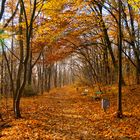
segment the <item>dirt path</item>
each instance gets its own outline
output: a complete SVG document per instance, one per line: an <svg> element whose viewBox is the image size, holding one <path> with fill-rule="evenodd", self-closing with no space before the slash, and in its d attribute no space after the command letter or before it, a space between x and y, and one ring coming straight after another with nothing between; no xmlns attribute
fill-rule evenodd
<svg viewBox="0 0 140 140"><path fill-rule="evenodd" d="M140 121L140 117L133 116L132 114L122 120L115 119L113 114L116 109L115 107L116 99L111 100L111 105L110 109L106 113L102 110L100 105L100 101L94 101L88 96L83 96L79 93L74 90L69 90L65 89L59 89L55 91L50 93L46 93L45 95L37 97L31 98L23 98L21 103L22 111L24 118L19 120L14 120L10 123L11 127L10 128L6 128L2 130L2 135L1 140L24 140L28 139L31 140L107 140L111 139L114 140L136 140L140 138Z"/></svg>

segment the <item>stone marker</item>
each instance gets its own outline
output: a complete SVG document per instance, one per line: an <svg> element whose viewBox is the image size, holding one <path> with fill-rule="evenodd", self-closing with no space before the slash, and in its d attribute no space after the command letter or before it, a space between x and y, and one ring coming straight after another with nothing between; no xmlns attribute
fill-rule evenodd
<svg viewBox="0 0 140 140"><path fill-rule="evenodd" d="M88 93L88 89L86 89L80 94L85 95L89 94Z"/></svg>
<svg viewBox="0 0 140 140"><path fill-rule="evenodd" d="M101 104L102 110L103 108L106 113L107 107L108 109L110 105L110 101L107 99L103 99L101 100Z"/></svg>

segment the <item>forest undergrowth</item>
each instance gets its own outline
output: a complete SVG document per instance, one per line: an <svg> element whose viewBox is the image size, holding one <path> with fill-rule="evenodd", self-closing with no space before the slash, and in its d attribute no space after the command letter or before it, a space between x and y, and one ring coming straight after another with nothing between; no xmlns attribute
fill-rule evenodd
<svg viewBox="0 0 140 140"><path fill-rule="evenodd" d="M70 86L66 86L68 87L59 88L51 90L49 93L44 93L44 95L40 95L35 97L22 98L21 103L21 107L22 119L15 120L12 116L13 116L12 107L11 109L12 100L8 99L7 106L1 107L4 122L1 122L0 133L0 140L27 140L25 139L33 140L111 140L140 140L140 86L127 86L123 87L123 100L122 98L123 106L123 113L124 115L122 119L116 118L117 104L117 87L113 86L109 86L104 88L105 92L102 96L102 98L108 98L110 101L110 106L105 113L101 107L101 101L95 101L92 97L92 93L96 91L89 90L89 92L86 96L82 96L81 93L84 88L79 88L77 92L76 87ZM5 100L3 100L1 104L5 104ZM5 109L8 108L8 110Z"/></svg>

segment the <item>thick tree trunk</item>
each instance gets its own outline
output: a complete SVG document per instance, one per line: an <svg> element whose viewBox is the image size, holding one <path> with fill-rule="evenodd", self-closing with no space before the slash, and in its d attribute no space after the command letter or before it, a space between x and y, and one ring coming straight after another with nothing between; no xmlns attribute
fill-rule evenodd
<svg viewBox="0 0 140 140"><path fill-rule="evenodd" d="M16 88L13 99L13 106L14 114L15 118L19 118L21 117L20 110L20 106L19 108L20 103L20 99L21 95L20 95L21 93L19 92L21 85L21 78L23 70L23 59L24 55L23 51L24 53L23 46L23 41L21 37L19 41L20 49L20 63L19 63L17 76L16 83ZM23 19L22 15L23 17L23 6L21 5L20 13L19 22L20 23L21 23ZM23 30L21 25L19 25L19 35L22 36L23 34Z"/></svg>

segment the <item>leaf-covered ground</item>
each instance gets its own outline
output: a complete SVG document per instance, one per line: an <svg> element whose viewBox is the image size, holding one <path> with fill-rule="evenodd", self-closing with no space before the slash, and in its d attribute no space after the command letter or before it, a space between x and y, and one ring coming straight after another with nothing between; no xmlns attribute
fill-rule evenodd
<svg viewBox="0 0 140 140"><path fill-rule="evenodd" d="M66 87L59 89L52 90L50 93L45 93L44 95L30 98L22 98L21 104L21 108L23 119L15 120L9 117L9 122L4 126L6 127L1 127L1 134L0 140L27 140L25 139L33 140L111 140L109 139L116 140L140 140L140 87L132 87L125 87L123 90L123 109L124 115L123 119L118 119L114 116L117 109L117 88L113 87L107 87L106 92L102 97L106 96L110 101L110 107L106 113L101 109L101 105L100 101L95 101L91 98L92 92L91 92L86 96L81 96L82 89L79 89L79 91L72 87Z"/></svg>

